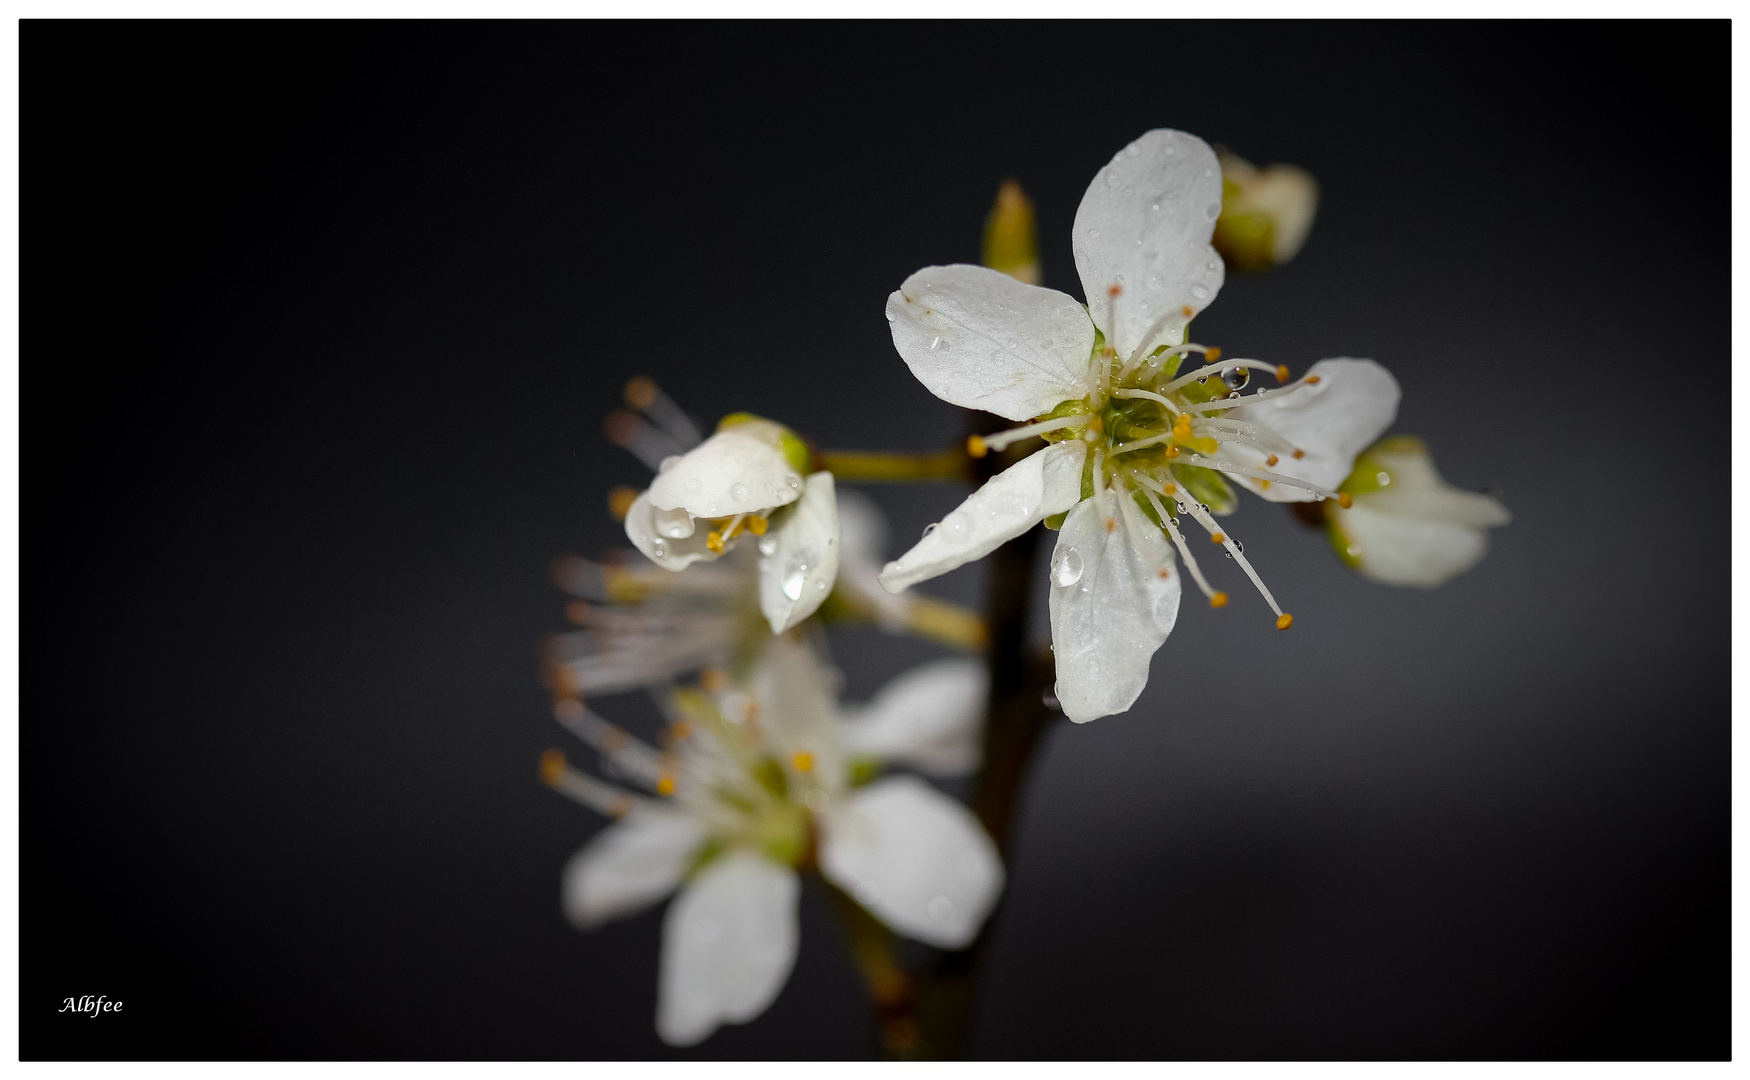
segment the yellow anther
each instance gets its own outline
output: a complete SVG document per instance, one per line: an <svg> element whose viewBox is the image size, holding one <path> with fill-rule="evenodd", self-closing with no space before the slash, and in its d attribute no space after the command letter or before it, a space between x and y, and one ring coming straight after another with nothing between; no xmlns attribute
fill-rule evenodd
<svg viewBox="0 0 1750 1080"><path fill-rule="evenodd" d="M1278 463L1279 459L1276 454L1270 454L1265 463L1267 467L1273 467Z"/></svg>
<svg viewBox="0 0 1750 1080"><path fill-rule="evenodd" d="M1206 363L1213 363L1219 361L1223 351L1218 347L1211 347L1206 350L1205 357Z"/></svg>
<svg viewBox="0 0 1750 1080"><path fill-rule="evenodd" d="M1293 616L1288 613L1283 613L1276 619L1276 628L1279 630L1285 630L1291 627L1293 623Z"/></svg>
<svg viewBox="0 0 1750 1080"><path fill-rule="evenodd" d="M1305 450L1296 448L1291 455L1297 460L1304 458L1305 454Z"/></svg>
<svg viewBox="0 0 1750 1080"><path fill-rule="evenodd" d="M1260 490L1267 490L1271 485L1271 481L1265 479L1258 480Z"/></svg>
<svg viewBox="0 0 1750 1080"><path fill-rule="evenodd" d="M1315 385L1321 382L1321 377L1314 375L1309 377L1305 380L1308 385Z"/></svg>
<svg viewBox="0 0 1750 1080"><path fill-rule="evenodd" d="M674 793L676 786L675 780L670 776L664 775L659 777L656 783L655 788L658 794L664 796L668 796Z"/></svg>
<svg viewBox="0 0 1750 1080"><path fill-rule="evenodd" d="M1345 509L1351 508L1353 501L1352 497L1348 492L1339 493L1338 500L1340 506Z"/></svg>
<svg viewBox="0 0 1750 1080"><path fill-rule="evenodd" d="M706 545L709 550L714 553L721 553L724 549L724 538L722 534L715 530L711 530L706 537Z"/></svg>
<svg viewBox="0 0 1750 1080"><path fill-rule="evenodd" d="M792 756L792 765L798 773L809 773L813 771L815 764L815 759L812 753L805 751L797 751Z"/></svg>
<svg viewBox="0 0 1750 1080"><path fill-rule="evenodd" d="M633 407L642 410L649 408L655 402L658 392L655 383L649 377L639 376L629 380L625 387L624 394L626 402Z"/></svg>
<svg viewBox="0 0 1750 1080"><path fill-rule="evenodd" d="M1286 382L1290 376L1290 370L1287 365L1278 365L1275 370L1276 377L1279 383Z"/></svg>
<svg viewBox="0 0 1750 1080"><path fill-rule="evenodd" d="M1192 317L1195 313L1194 309L1189 305L1182 307L1182 316L1188 319Z"/></svg>
<svg viewBox="0 0 1750 1080"><path fill-rule="evenodd" d="M1109 517L1105 521L1105 527L1108 532L1114 532L1117 527L1117 522L1115 518Z"/></svg>
<svg viewBox="0 0 1750 1080"><path fill-rule="evenodd" d="M567 761L564 752L556 748L552 748L542 754L540 760L540 776L543 783L549 786L556 784L563 775L567 767Z"/></svg>
<svg viewBox="0 0 1750 1080"><path fill-rule="evenodd" d="M1168 495L1173 495L1177 493L1177 488L1175 484L1167 483L1162 485L1163 492Z"/></svg>
<svg viewBox="0 0 1750 1080"><path fill-rule="evenodd" d="M1094 415L1088 426L1088 430L1094 433L1098 434L1103 432L1103 421L1098 415Z"/></svg>
<svg viewBox="0 0 1750 1080"><path fill-rule="evenodd" d="M608 504L610 512L617 521L624 521L629 511L639 494L638 490L625 486L616 486L610 490L608 497Z"/></svg>
<svg viewBox="0 0 1750 1080"><path fill-rule="evenodd" d="M1214 544L1220 544L1224 542L1226 538L1224 533L1219 532L1211 534L1210 539Z"/></svg>
<svg viewBox="0 0 1750 1080"><path fill-rule="evenodd" d="M1178 446L1168 446L1166 453L1167 458L1175 458L1181 455Z"/></svg>
<svg viewBox="0 0 1750 1080"><path fill-rule="evenodd" d="M692 732L692 725L690 721L684 720L680 720L672 724L670 729L675 738L680 739L685 739L689 737Z"/></svg>
<svg viewBox="0 0 1750 1080"><path fill-rule="evenodd" d="M976 459L985 457L988 452L988 448L983 438L976 434L968 437L966 444L966 451L969 456Z"/></svg>
<svg viewBox="0 0 1750 1080"><path fill-rule="evenodd" d="M768 527L768 518L757 514L750 514L745 520L745 528L757 536L764 535Z"/></svg>
<svg viewBox="0 0 1750 1080"><path fill-rule="evenodd" d="M1218 591L1211 596L1209 600L1210 606L1214 609L1224 608L1228 603L1228 594Z"/></svg>
<svg viewBox="0 0 1750 1080"><path fill-rule="evenodd" d="M717 668L707 668L700 674L700 686L709 693L718 693L728 686L728 678L725 672Z"/></svg>

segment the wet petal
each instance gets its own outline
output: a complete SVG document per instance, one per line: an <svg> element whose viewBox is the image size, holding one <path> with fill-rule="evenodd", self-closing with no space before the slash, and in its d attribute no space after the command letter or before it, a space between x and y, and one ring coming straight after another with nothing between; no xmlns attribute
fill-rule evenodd
<svg viewBox="0 0 1750 1080"><path fill-rule="evenodd" d="M987 667L979 660L959 658L933 661L909 670L887 683L865 706L854 710L847 708L842 728L846 752L913 766L937 776L965 775L976 770L981 759L981 734L989 682Z"/></svg>
<svg viewBox="0 0 1750 1080"><path fill-rule="evenodd" d="M656 808L637 809L596 836L567 862L562 879L562 904L568 919L580 929L591 929L608 920L637 912L675 890L684 876L693 855L706 839L705 829L696 819L682 813Z"/></svg>
<svg viewBox="0 0 1750 1080"><path fill-rule="evenodd" d="M741 1023L753 1019L771 1005L787 978L796 957L798 930L796 910L799 884L794 872L752 852L736 851L709 865L684 889L668 911L664 925L659 977L658 1034L671 1045L688 1046L702 1041L722 1023Z"/></svg>
<svg viewBox="0 0 1750 1080"><path fill-rule="evenodd" d="M1107 493L1105 510L1097 499L1084 500L1066 518L1053 555L1049 601L1056 674L1056 694L1066 715L1077 724L1128 710L1146 684L1152 657L1174 627L1181 594L1180 572L1172 566L1173 550L1166 536L1139 512L1128 512L1115 494Z"/></svg>
<svg viewBox="0 0 1750 1080"><path fill-rule="evenodd" d="M850 894L896 932L942 948L961 948L970 944L1001 891L1005 875L993 843L968 809L913 777L899 776L881 780L860 790L824 817L820 858L822 874Z"/></svg>
<svg viewBox="0 0 1750 1080"><path fill-rule="evenodd" d="M929 532L909 551L883 569L880 581L889 592L896 592L982 557L1049 516L1065 512L1080 499L1082 468L1087 446L1072 438L1031 455L992 478Z"/></svg>
<svg viewBox="0 0 1750 1080"><path fill-rule="evenodd" d="M761 609L774 633L781 633L813 614L831 590L839 565L839 521L832 474L824 471L809 475L801 498L775 515L765 536L760 538L759 592Z"/></svg>
<svg viewBox="0 0 1750 1080"><path fill-rule="evenodd" d="M719 432L666 467L652 483L646 495L658 510L684 509L694 517L720 517L764 511L793 502L800 494L802 478L777 445L744 431L733 429Z"/></svg>
<svg viewBox="0 0 1750 1080"><path fill-rule="evenodd" d="M957 265L926 268L912 275L888 300L886 308L895 347L917 378L939 398L964 407L991 411L1015 421L1047 413L1065 400L1084 396L1095 329L1082 305L1063 293L1020 282L1007 275L984 267Z"/></svg>
<svg viewBox="0 0 1750 1080"><path fill-rule="evenodd" d="M1382 366L1370 360L1339 358L1318 361L1307 374L1320 377L1319 384L1302 387L1276 401L1268 401L1229 412L1232 418L1264 427L1305 452L1299 460L1283 454L1270 470L1334 490L1350 474L1356 455L1382 434L1395 418L1400 392L1394 377ZM1255 479L1235 478L1269 501L1294 502L1314 500L1313 494L1276 483L1263 488ZM1263 452L1224 446L1224 455L1262 465Z"/></svg>
<svg viewBox="0 0 1750 1080"><path fill-rule="evenodd" d="M1224 266L1209 242L1222 205L1222 174L1215 153L1197 137L1176 130L1152 130L1119 152L1094 179L1078 208L1071 243L1093 321L1126 361L1141 345L1180 344L1185 324L1212 301L1224 281ZM1116 323L1109 289L1116 284L1122 290L1116 300Z"/></svg>
<svg viewBox="0 0 1750 1080"><path fill-rule="evenodd" d="M677 537L671 534L680 530L678 521L664 522L665 515L651 504L649 491L639 495L628 511L625 522L625 533L639 551L665 569L679 571L699 560L711 561L719 555L710 551L706 542L707 532L688 526L686 536ZM665 535L661 527L664 523L669 525L671 533Z"/></svg>
<svg viewBox="0 0 1750 1080"><path fill-rule="evenodd" d="M1434 587L1471 568L1487 553L1487 529L1509 524L1511 514L1493 497L1452 487L1440 477L1424 444L1418 439L1400 436L1375 445L1357 459L1355 475L1345 485L1363 489L1349 511L1331 505L1328 510L1333 542L1349 564L1364 576L1389 585Z"/></svg>

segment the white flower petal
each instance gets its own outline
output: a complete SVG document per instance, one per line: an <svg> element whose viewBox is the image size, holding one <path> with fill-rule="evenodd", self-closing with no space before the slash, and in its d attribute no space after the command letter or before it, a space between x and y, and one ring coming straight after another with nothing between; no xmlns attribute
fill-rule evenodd
<svg viewBox="0 0 1750 1080"><path fill-rule="evenodd" d="M791 635L779 635L768 642L750 678L750 692L759 704L758 721L767 743L777 752L781 761L792 766L798 753L812 758L814 778L829 787L837 786L843 775L836 706L838 676L808 640L794 640Z"/></svg>
<svg viewBox="0 0 1750 1080"><path fill-rule="evenodd" d="M653 506L660 510L684 509L694 517L720 517L764 511L790 503L799 496L802 479L778 447L754 435L734 428L717 433L673 462L658 475L647 492Z"/></svg>
<svg viewBox="0 0 1750 1080"><path fill-rule="evenodd" d="M909 551L881 571L881 586L894 593L982 557L1049 516L1066 511L1080 499L1082 470L1087 447L1079 439L1067 439L1029 456L986 482Z"/></svg>
<svg viewBox="0 0 1750 1080"><path fill-rule="evenodd" d="M798 924L796 911L799 883L794 872L750 851L736 851L707 866L680 894L670 907L665 918L659 975L658 1034L671 1045L686 1046L701 1042L722 1023L743 1023L761 1014L777 996L793 966L797 950Z"/></svg>
<svg viewBox="0 0 1750 1080"><path fill-rule="evenodd" d="M1185 324L1212 301L1224 281L1224 264L1209 242L1221 210L1223 187L1220 167L1214 152L1197 137L1176 130L1152 130L1119 152L1093 180L1078 209L1072 236L1073 252L1092 318L1124 361L1142 345L1180 344ZM1120 286L1114 324L1111 286Z"/></svg>
<svg viewBox="0 0 1750 1080"><path fill-rule="evenodd" d="M1425 446L1418 439L1399 437L1371 446L1357 461L1358 480L1371 481L1364 471L1377 469L1380 486L1355 496L1353 509L1329 508L1335 539L1355 568L1364 576L1389 585L1434 587L1474 566L1488 550L1486 529L1508 524L1511 516L1498 499L1449 486L1439 475Z"/></svg>
<svg viewBox="0 0 1750 1080"><path fill-rule="evenodd" d="M692 816L660 808L640 808L603 830L569 860L562 876L562 904L569 921L581 929L591 929L610 919L634 913L664 897L679 885L694 854L707 838L703 825Z"/></svg>
<svg viewBox="0 0 1750 1080"><path fill-rule="evenodd" d="M855 711L846 710L842 728L843 744L849 754L870 756L915 767L937 776L965 775L977 769L981 756L980 738L989 682L987 667L981 660L954 658L929 662L907 671L886 684L867 705Z"/></svg>
<svg viewBox="0 0 1750 1080"><path fill-rule="evenodd" d="M927 267L912 275L889 299L886 310L895 347L915 375L935 396L960 406L993 412L1015 421L1047 413L1063 401L1084 396L1095 329L1082 305L1063 293L1023 283L1003 273L974 265Z"/></svg>
<svg viewBox="0 0 1750 1080"><path fill-rule="evenodd" d="M658 515L663 513L651 505L649 491L639 495L628 511L625 522L625 533L639 551L665 569L679 571L699 560L712 561L719 555L710 551L706 543L706 533L691 528L686 536L663 535L659 530Z"/></svg>
<svg viewBox="0 0 1750 1080"><path fill-rule="evenodd" d="M1365 577L1387 585L1432 588L1475 566L1488 550L1488 535L1483 529L1442 521L1384 513L1359 500L1351 510L1334 509L1335 523L1356 570Z"/></svg>
<svg viewBox="0 0 1750 1080"><path fill-rule="evenodd" d="M766 535L760 538L759 591L761 609L775 634L785 632L812 614L829 594L839 567L839 521L832 473L822 471L807 477L802 497L774 517Z"/></svg>
<svg viewBox="0 0 1750 1080"><path fill-rule="evenodd" d="M1394 419L1401 391L1388 370L1371 360L1340 358L1318 361L1307 374L1319 377L1319 384L1300 387L1277 401L1268 401L1230 411L1231 418L1265 427L1305 452L1300 460L1285 454L1269 470L1334 489L1348 477L1357 454L1379 437ZM1314 500L1313 494L1278 483L1264 488L1255 480L1238 477L1239 481L1269 501L1294 502ZM1261 466L1264 454L1224 449L1224 456L1230 455Z"/></svg>
<svg viewBox="0 0 1750 1080"><path fill-rule="evenodd" d="M899 776L880 780L859 791L824 817L820 857L822 874L846 891L896 932L941 948L961 948L970 944L1001 891L1005 875L994 845L968 809L913 777Z"/></svg>
<svg viewBox="0 0 1750 1080"><path fill-rule="evenodd" d="M1146 685L1152 656L1174 627L1181 594L1180 572L1172 566L1173 550L1166 536L1139 512L1128 512L1109 491L1103 508L1099 499L1084 500L1066 518L1053 555L1049 601L1056 676L1056 694L1066 715L1078 724L1127 710ZM1116 528L1108 530L1108 520L1116 521Z"/></svg>

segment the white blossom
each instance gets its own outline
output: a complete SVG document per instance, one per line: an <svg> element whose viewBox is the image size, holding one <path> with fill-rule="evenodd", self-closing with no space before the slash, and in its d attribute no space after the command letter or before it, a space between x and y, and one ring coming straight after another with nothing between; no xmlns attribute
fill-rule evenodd
<svg viewBox="0 0 1750 1080"><path fill-rule="evenodd" d="M1125 148L1095 177L1078 210L1071 244L1088 303L975 265L929 267L911 276L888 300L887 313L896 349L920 381L941 399L1029 424L970 444L975 456L1038 435L1050 444L994 477L882 573L882 584L894 592L977 558L1042 521L1062 526L1052 561L1050 602L1058 697L1071 720L1083 722L1128 709L1145 685L1151 657L1173 628L1182 591L1173 553L1216 608L1229 598L1207 582L1179 527L1183 517L1196 521L1248 576L1285 630L1291 623L1233 539L1214 519L1237 503L1224 476L1275 502L1334 499L1358 452L1381 434L1394 418L1399 392L1391 375L1371 360L1324 359L1289 386L1244 396L1239 392L1258 371L1287 383L1288 369L1251 360L1216 361L1216 351L1186 340L1189 322L1216 297L1225 271L1209 240L1223 204L1220 166L1207 144L1183 132L1156 129ZM1200 352L1209 365L1180 375L1181 362Z"/></svg>
<svg viewBox="0 0 1750 1080"><path fill-rule="evenodd" d="M750 1021L773 1001L788 977L797 949L798 868L816 861L819 871L896 932L941 948L969 945L1001 891L1004 874L994 846L967 808L913 777L898 774L856 787L849 766L872 746L848 740L834 700L835 674L808 642L790 633L773 639L747 681L734 685L720 678L672 696L674 749L661 753L598 717L579 700L563 699L555 711L561 722L604 754L610 771L642 783L655 797L623 791L569 767L555 751L542 765L549 785L618 819L575 855L563 874L563 910L584 930L638 911L679 890L664 919L656 1027L662 1039L676 1045L695 1045L722 1024ZM954 725L970 723L965 678L937 671L927 678L938 693L910 698L911 714L897 725L866 715L862 732L887 725L873 740L891 759L931 759L965 740ZM915 713L952 712L934 719Z"/></svg>
<svg viewBox="0 0 1750 1080"><path fill-rule="evenodd" d="M1326 514L1333 545L1346 562L1367 578L1390 585L1432 588L1471 568L1487 553L1489 528L1508 525L1511 514L1492 496L1456 489L1441 479L1422 440L1400 436L1381 441L1363 452L1343 490L1353 495L1351 507L1327 506Z"/></svg>

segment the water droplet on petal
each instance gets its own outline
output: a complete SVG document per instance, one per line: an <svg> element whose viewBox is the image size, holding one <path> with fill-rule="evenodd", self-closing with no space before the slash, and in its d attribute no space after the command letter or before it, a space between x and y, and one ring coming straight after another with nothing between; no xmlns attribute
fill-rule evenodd
<svg viewBox="0 0 1750 1080"><path fill-rule="evenodd" d="M922 532L922 537L928 537L939 528L940 523L931 523L924 528Z"/></svg>
<svg viewBox="0 0 1750 1080"><path fill-rule="evenodd" d="M757 545L758 550L761 555L768 557L774 555L778 549L778 542L776 536L769 534L760 538Z"/></svg>
<svg viewBox="0 0 1750 1080"><path fill-rule="evenodd" d="M1209 218L1214 219L1220 215L1221 207L1221 203L1211 203L1206 208L1206 214Z"/></svg>
<svg viewBox="0 0 1750 1080"><path fill-rule="evenodd" d="M1054 552L1051 562L1051 576L1054 584L1060 587L1069 587L1079 581L1083 572L1083 559L1073 546L1059 545Z"/></svg>
<svg viewBox="0 0 1750 1080"><path fill-rule="evenodd" d="M802 555L795 555L788 560L779 585L784 596L793 601L798 600L802 593L809 565L807 557Z"/></svg>
<svg viewBox="0 0 1750 1080"><path fill-rule="evenodd" d="M1249 381L1249 370L1244 368L1226 369L1222 375L1223 382L1231 389L1236 391L1245 387Z"/></svg>
<svg viewBox="0 0 1750 1080"><path fill-rule="evenodd" d="M690 494L696 494L702 491L702 481L696 477L686 481L684 486L686 491Z"/></svg>
<svg viewBox="0 0 1750 1080"><path fill-rule="evenodd" d="M660 539L653 542L653 550L656 557L660 559L666 557L668 553L667 545Z"/></svg>
<svg viewBox="0 0 1750 1080"><path fill-rule="evenodd" d="M739 504L744 502L748 497L748 489L746 484L738 482L730 488L730 498L732 502Z"/></svg>
<svg viewBox="0 0 1750 1080"><path fill-rule="evenodd" d="M1098 229L1094 228L1090 228L1088 231L1089 238L1098 238L1100 234Z"/></svg>
<svg viewBox="0 0 1750 1080"><path fill-rule="evenodd" d="M890 322L896 321L896 316L894 312L890 310L885 312L887 320Z"/></svg>
<svg viewBox="0 0 1750 1080"><path fill-rule="evenodd" d="M1123 182L1121 177L1115 169L1109 169L1106 178L1107 183L1110 188L1118 188Z"/></svg>
<svg viewBox="0 0 1750 1080"><path fill-rule="evenodd" d="M1200 301L1206 299L1209 295L1209 291L1207 287L1201 284L1197 284L1192 286L1190 291L1193 298Z"/></svg>
<svg viewBox="0 0 1750 1080"><path fill-rule="evenodd" d="M794 474L789 474L786 479L786 484L792 490L798 490L801 486L801 478Z"/></svg>

